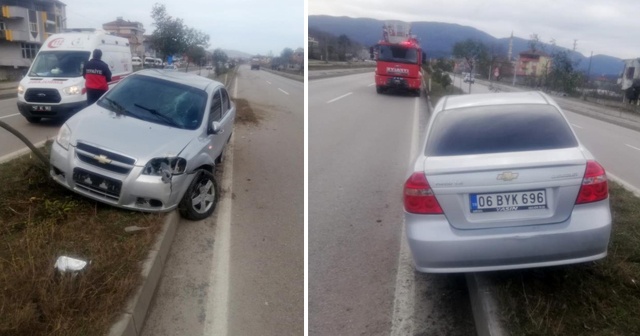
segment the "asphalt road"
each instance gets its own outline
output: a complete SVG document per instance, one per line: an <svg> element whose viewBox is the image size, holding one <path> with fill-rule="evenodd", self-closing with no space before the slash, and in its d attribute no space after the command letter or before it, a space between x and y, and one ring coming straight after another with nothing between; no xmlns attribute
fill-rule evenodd
<svg viewBox="0 0 640 336"><path fill-rule="evenodd" d="M427 116L428 110L426 99L399 94L376 95L372 73L361 74L309 81L309 146L308 150L309 170L308 192L309 212L309 335L409 335L469 335L475 333L464 281L458 276L433 276L414 273L402 233L402 189L410 163L414 158Z"/></svg>
<svg viewBox="0 0 640 336"><path fill-rule="evenodd" d="M303 84L261 71L252 71L246 66L241 66L236 84L229 89L233 97L247 99L258 119L258 124L236 122L234 134L233 166L224 165L232 171L231 190L222 189L222 197L230 199L230 208L218 209L212 218L198 222L181 221L142 335L302 335L304 327L304 184L304 95ZM216 223L215 218L225 211L229 223ZM223 224L230 230L227 235L216 236ZM226 270L225 274L219 274L221 269Z"/></svg>
<svg viewBox="0 0 640 336"><path fill-rule="evenodd" d="M577 112L586 107L587 103L565 98L551 96L562 108L581 142L595 157L604 167L608 174L613 174L636 188L640 189L640 176L637 172L640 165L640 132L583 115ZM471 93L484 93L491 92L485 82L477 81L472 86ZM454 78L453 85L460 87L460 76ZM462 89L468 93L468 83L462 83Z"/></svg>
<svg viewBox="0 0 640 336"><path fill-rule="evenodd" d="M16 104L17 98L6 99L0 100L0 120L10 125L28 138L31 142L36 143L49 139L53 139L56 135L62 123L58 122L44 121L37 124L31 124L20 114ZM0 127L0 157L26 147L26 145L16 137L4 129Z"/></svg>

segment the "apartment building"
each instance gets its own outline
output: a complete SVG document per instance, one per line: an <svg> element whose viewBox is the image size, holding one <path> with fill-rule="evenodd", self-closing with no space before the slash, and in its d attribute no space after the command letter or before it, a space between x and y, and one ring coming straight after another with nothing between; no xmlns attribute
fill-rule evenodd
<svg viewBox="0 0 640 336"><path fill-rule="evenodd" d="M30 65L43 42L52 34L61 32L66 26L66 6L63 2L56 0L0 0L0 80L18 80Z"/></svg>
<svg viewBox="0 0 640 336"><path fill-rule="evenodd" d="M144 34L145 30L142 23L125 20L121 17L117 17L116 21L109 22L102 25L104 31L129 39L132 56L145 57Z"/></svg>

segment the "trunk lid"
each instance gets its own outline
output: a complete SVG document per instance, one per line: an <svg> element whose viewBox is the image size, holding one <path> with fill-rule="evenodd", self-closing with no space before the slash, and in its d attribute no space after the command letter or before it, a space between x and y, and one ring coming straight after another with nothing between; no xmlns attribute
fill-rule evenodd
<svg viewBox="0 0 640 336"><path fill-rule="evenodd" d="M431 187L450 224L459 229L473 229L507 227L556 223L564 221L571 215L583 178L587 160L579 147L563 149L474 155L427 157L424 162L424 171Z"/></svg>

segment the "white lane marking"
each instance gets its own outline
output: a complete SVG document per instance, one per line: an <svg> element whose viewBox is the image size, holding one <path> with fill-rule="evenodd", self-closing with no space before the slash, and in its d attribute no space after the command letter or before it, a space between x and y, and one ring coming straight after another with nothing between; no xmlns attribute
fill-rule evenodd
<svg viewBox="0 0 640 336"><path fill-rule="evenodd" d="M633 149L640 151L640 148L627 144L624 144L627 146Z"/></svg>
<svg viewBox="0 0 640 336"><path fill-rule="evenodd" d="M224 195L219 201L215 222L216 226L215 234L214 255L211 269L209 279L212 284L211 289L207 295L206 315L203 333L204 336L215 335L219 335L226 336L228 331L228 303L230 264L230 234L232 206L231 197L232 193L233 171L233 161L234 139L235 135L234 133L225 153L225 166L220 189L225 191Z"/></svg>
<svg viewBox="0 0 640 336"><path fill-rule="evenodd" d="M234 79L234 86L233 97L235 98L239 97L237 96L238 86L238 78L237 75Z"/></svg>
<svg viewBox="0 0 640 336"><path fill-rule="evenodd" d="M580 126L575 124L571 123L571 125L579 129L583 129L584 128Z"/></svg>
<svg viewBox="0 0 640 336"><path fill-rule="evenodd" d="M287 95L289 95L289 93L285 91L280 88L277 89L279 90Z"/></svg>
<svg viewBox="0 0 640 336"><path fill-rule="evenodd" d="M327 104L330 103L332 103L338 100L348 96L352 94L354 92L350 92L348 93L343 95L328 101L327 100Z"/></svg>
<svg viewBox="0 0 640 336"><path fill-rule="evenodd" d="M20 113L15 113L17 114L13 114L1 117L0 118L1 119L7 118L15 116L20 115Z"/></svg>
<svg viewBox="0 0 640 336"><path fill-rule="evenodd" d="M415 278L412 259L409 249L406 237L405 226L403 222L400 239L401 239L398 263L398 268L395 286L393 314L392 319L391 336L414 335L415 283ZM419 141L419 99L415 99L412 136L410 151L410 160L409 165L413 164L417 153Z"/></svg>
<svg viewBox="0 0 640 336"><path fill-rule="evenodd" d="M375 82L370 84L367 86L370 87L376 84Z"/></svg>
<svg viewBox="0 0 640 336"><path fill-rule="evenodd" d="M271 85L272 83L268 81L266 81L267 83Z"/></svg>

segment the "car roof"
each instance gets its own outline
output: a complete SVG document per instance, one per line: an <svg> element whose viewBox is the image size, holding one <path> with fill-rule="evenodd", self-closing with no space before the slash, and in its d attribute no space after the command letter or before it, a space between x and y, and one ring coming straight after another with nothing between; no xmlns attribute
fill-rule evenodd
<svg viewBox="0 0 640 336"><path fill-rule="evenodd" d="M473 94L450 96L443 97L443 102L441 110L448 110L469 107L475 107L493 105L528 104L537 104L558 106L545 94L538 91L530 91L526 92L509 92L491 93Z"/></svg>
<svg viewBox="0 0 640 336"><path fill-rule="evenodd" d="M224 85L221 83L196 74L174 71L169 71L162 69L146 69L135 72L133 75L142 75L161 79L175 82L186 85L206 91L208 87L210 89Z"/></svg>

